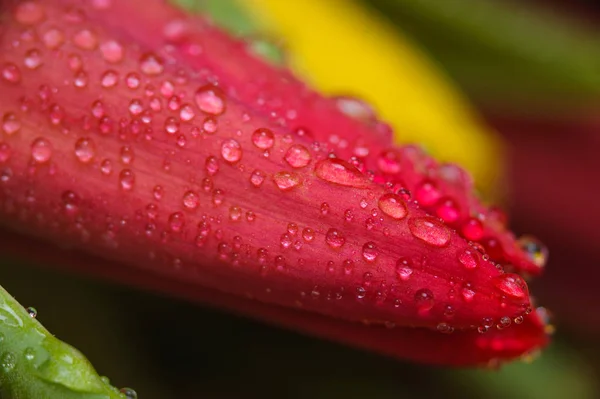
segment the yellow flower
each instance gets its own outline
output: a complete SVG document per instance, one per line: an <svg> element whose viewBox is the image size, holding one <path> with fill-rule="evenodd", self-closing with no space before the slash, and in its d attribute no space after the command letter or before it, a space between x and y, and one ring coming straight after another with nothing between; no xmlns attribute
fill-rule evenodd
<svg viewBox="0 0 600 399"><path fill-rule="evenodd" d="M237 0L270 35L283 38L291 67L304 79L310 82L320 91L331 94L349 94L365 100L373 106L381 118L392 125L396 133L396 140L400 142L418 142L439 159L458 163L472 172L481 189L487 194L500 175L501 155L501 143L497 135L482 122L456 87L417 46L390 26L384 19L351 0Z"/></svg>

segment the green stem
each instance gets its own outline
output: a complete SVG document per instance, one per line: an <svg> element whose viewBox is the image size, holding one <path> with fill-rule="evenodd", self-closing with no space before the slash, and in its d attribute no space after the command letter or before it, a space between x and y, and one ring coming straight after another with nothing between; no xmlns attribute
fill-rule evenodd
<svg viewBox="0 0 600 399"><path fill-rule="evenodd" d="M100 377L86 358L79 351L56 338L35 319L34 309L25 310L4 288L0 287L0 397L5 399L18 398L23 399L34 398L55 399L121 399L129 397L112 386L105 377ZM133 392L130 397L135 397Z"/></svg>

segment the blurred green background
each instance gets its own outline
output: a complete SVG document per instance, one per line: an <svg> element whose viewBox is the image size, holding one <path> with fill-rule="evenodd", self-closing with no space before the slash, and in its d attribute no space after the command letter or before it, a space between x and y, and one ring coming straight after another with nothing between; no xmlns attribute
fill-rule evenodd
<svg viewBox="0 0 600 399"><path fill-rule="evenodd" d="M600 141L599 118L595 117L600 90L600 35L597 29L600 11L595 1L530 1L525 11L518 2L463 0L364 0L362 5L388 20L398 31L408 35L467 95L492 128L501 135L507 146L509 206L517 231L531 231L549 244L551 257L547 275L534 284L533 292L539 292L541 303L554 311L557 330L551 347L531 363L518 362L496 370L454 370L418 365L383 357L304 336L162 296L54 272L14 259L1 258L0 281L24 306L36 306L39 320L53 333L84 352L100 373L108 375L115 386L133 386L141 399L168 398L405 398L444 397L593 399L600 397L600 321L599 316L600 294L594 288L600 256L592 232L600 222L599 211L589 203L599 193L596 184L600 168L596 156ZM181 0L189 5L211 12L216 21L232 22L229 27L241 35L256 29L243 8L230 1ZM584 163L584 168L572 170L590 184L570 186L565 181L553 182L555 170L568 170L576 163ZM553 220L547 202L557 206L578 207L586 211ZM263 51L270 57L282 55L268 43Z"/></svg>

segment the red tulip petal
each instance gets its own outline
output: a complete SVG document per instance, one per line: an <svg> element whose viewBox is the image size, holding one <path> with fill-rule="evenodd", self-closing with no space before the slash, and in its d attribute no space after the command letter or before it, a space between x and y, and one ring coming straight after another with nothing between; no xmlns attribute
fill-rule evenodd
<svg viewBox="0 0 600 399"><path fill-rule="evenodd" d="M335 111L335 101L322 99L285 73L274 71L245 55L243 47L204 23L183 23L183 34L172 36L174 19L184 16L158 1L102 1L75 8L72 1L47 0L14 4L3 25L0 94L3 129L0 204L1 223L19 232L86 251L149 273L272 305L296 308L346 321L461 330L485 329L525 315L530 307L528 288L519 276L504 273L445 224L380 181L384 174L362 172L361 160L344 161L343 141L369 137L369 148L377 148L379 138L372 139L371 129ZM391 149L400 155L399 177L408 182L426 174L433 161L411 146ZM290 121L305 122L314 132L347 126L337 143L320 143L305 134L290 135Z"/></svg>

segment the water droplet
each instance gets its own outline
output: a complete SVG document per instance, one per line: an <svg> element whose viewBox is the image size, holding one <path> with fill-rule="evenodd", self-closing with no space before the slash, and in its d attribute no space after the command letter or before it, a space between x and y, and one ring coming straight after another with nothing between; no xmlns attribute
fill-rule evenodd
<svg viewBox="0 0 600 399"><path fill-rule="evenodd" d="M399 173L401 169L400 157L397 151L391 150L384 150L379 156L377 160L377 164L380 170L384 173L391 174L395 174Z"/></svg>
<svg viewBox="0 0 600 399"><path fill-rule="evenodd" d="M461 290L461 295L463 299L467 302L471 302L473 299L475 295L475 291L474 290L469 283L466 283Z"/></svg>
<svg viewBox="0 0 600 399"><path fill-rule="evenodd" d="M134 116L140 115L143 111L143 105L141 101L142 100L136 99L132 99L129 104L128 109L131 115Z"/></svg>
<svg viewBox="0 0 600 399"><path fill-rule="evenodd" d="M204 121L202 126L202 130L207 134L215 134L218 129L218 122L216 118L212 117L206 117Z"/></svg>
<svg viewBox="0 0 600 399"><path fill-rule="evenodd" d="M217 206L221 205L224 199L224 192L220 189L215 189L213 192L212 200L214 205Z"/></svg>
<svg viewBox="0 0 600 399"><path fill-rule="evenodd" d="M100 49L103 57L107 62L112 63L118 63L122 61L124 51L122 45L117 42L113 40L111 40L101 44Z"/></svg>
<svg viewBox="0 0 600 399"><path fill-rule="evenodd" d="M2 131L8 135L12 135L20 131L22 125L20 120L13 112L8 112L4 114L2 122Z"/></svg>
<svg viewBox="0 0 600 399"><path fill-rule="evenodd" d="M329 213L330 207L328 203L325 202L321 204L320 209L320 213L324 216L325 216Z"/></svg>
<svg viewBox="0 0 600 399"><path fill-rule="evenodd" d="M377 248L375 243L371 242L368 242L363 245L362 251L362 255L364 259L368 262L374 262L379 254L379 252Z"/></svg>
<svg viewBox="0 0 600 399"><path fill-rule="evenodd" d="M140 77L137 73L134 72L130 73L126 76L126 83L127 87L131 89L138 89L141 83L141 79Z"/></svg>
<svg viewBox="0 0 600 399"><path fill-rule="evenodd" d="M145 74L151 76L155 76L163 73L164 69L163 60L154 53L145 53L140 59L140 70Z"/></svg>
<svg viewBox="0 0 600 399"><path fill-rule="evenodd" d="M384 214L398 220L401 220L407 216L408 212L406 205L403 199L399 196L395 194L385 194L379 198L378 202L378 206Z"/></svg>
<svg viewBox="0 0 600 399"><path fill-rule="evenodd" d="M429 206L433 205L440 199L441 195L440 191L434 183L430 181L424 181L416 187L414 191L415 199L417 201L423 206Z"/></svg>
<svg viewBox="0 0 600 399"><path fill-rule="evenodd" d="M465 249L467 250L461 251L458 255L458 259L461 264L467 269L476 269L479 265L479 254L473 250Z"/></svg>
<svg viewBox="0 0 600 399"><path fill-rule="evenodd" d="M368 178L360 172L357 168L345 161L338 159L328 159L317 162L315 166L315 172L316 176L328 182L345 186L360 188L365 188L369 186L370 182Z"/></svg>
<svg viewBox="0 0 600 399"><path fill-rule="evenodd" d="M2 68L2 75L3 79L10 83L11 83L15 84L20 82L21 80L21 72L20 70L15 64L11 63L5 63L3 67Z"/></svg>
<svg viewBox="0 0 600 399"><path fill-rule="evenodd" d="M255 130L252 136L252 141L254 145L258 148L265 150L272 148L274 144L275 138L274 140L274 135L272 131L266 128L260 128Z"/></svg>
<svg viewBox="0 0 600 399"><path fill-rule="evenodd" d="M180 119L185 122L189 122L195 118L195 114L194 110L190 104L183 104L180 109Z"/></svg>
<svg viewBox="0 0 600 399"><path fill-rule="evenodd" d="M119 76L117 72L113 70L109 70L105 72L104 72L101 77L101 85L105 88L110 88L114 87L118 84Z"/></svg>
<svg viewBox="0 0 600 399"><path fill-rule="evenodd" d="M169 215L168 222L171 231L176 232L180 232L183 228L185 224L185 217L183 213L181 212L176 212Z"/></svg>
<svg viewBox="0 0 600 399"><path fill-rule="evenodd" d="M195 94L195 102L199 109L204 112L208 114L215 115L219 115L225 113L225 97L221 89L213 85L205 85L197 90Z"/></svg>
<svg viewBox="0 0 600 399"><path fill-rule="evenodd" d="M494 284L497 289L504 294L514 298L528 298L528 291L527 286L525 282L519 275L515 274L503 274L499 276L494 278Z"/></svg>
<svg viewBox="0 0 600 399"><path fill-rule="evenodd" d="M98 45L98 40L96 34L87 29L83 29L75 34L73 38L73 43L81 49L86 50L91 50L95 49Z"/></svg>
<svg viewBox="0 0 600 399"><path fill-rule="evenodd" d="M28 68L33 70L36 69L42 65L42 59L40 51L36 49L31 49L26 52L24 60L24 65Z"/></svg>
<svg viewBox="0 0 600 399"><path fill-rule="evenodd" d="M35 351L33 348L29 347L27 348L26 348L24 352L24 356L26 360L31 362L32 361L35 359Z"/></svg>
<svg viewBox="0 0 600 399"><path fill-rule="evenodd" d="M283 191L287 191L292 189L300 185L300 177L296 173L292 172L282 171L274 174L273 179L274 182L279 189Z"/></svg>
<svg viewBox="0 0 600 399"><path fill-rule="evenodd" d="M411 218L408 223L410 231L413 236L433 246L440 247L446 246L450 243L451 237L451 231L443 223L432 217L419 217L417 218Z"/></svg>
<svg viewBox="0 0 600 399"><path fill-rule="evenodd" d="M190 190L184 193L183 198L183 204L185 208L189 210L193 210L197 208L199 205L200 199L198 193L194 191Z"/></svg>
<svg viewBox="0 0 600 399"><path fill-rule="evenodd" d="M539 267L544 267L547 261L548 257L548 250L544 244L536 238L531 236L522 236L517 242L518 246L524 251L528 259L532 262Z"/></svg>
<svg viewBox="0 0 600 399"><path fill-rule="evenodd" d="M416 292L414 298L417 309L419 313L426 313L430 311L433 307L435 303L433 294L431 290L427 289L421 289Z"/></svg>
<svg viewBox="0 0 600 399"><path fill-rule="evenodd" d="M440 201L439 205L437 206L436 211L437 216L444 220L445 222L450 223L456 222L460 217L460 211L455 201L451 199L447 198Z"/></svg>
<svg viewBox="0 0 600 399"><path fill-rule="evenodd" d="M45 10L43 6L39 4L35 1L23 1L19 3L15 9L15 19L20 23L24 25L34 25L40 23L45 17Z"/></svg>
<svg viewBox="0 0 600 399"><path fill-rule="evenodd" d="M31 149L31 154L34 161L38 163L45 163L49 161L52 155L53 149L51 143L47 139L39 137L32 142Z"/></svg>
<svg viewBox="0 0 600 399"><path fill-rule="evenodd" d="M332 248L337 249L343 246L345 242L345 238L344 238L339 230L332 228L331 228L327 231L325 239L327 244Z"/></svg>
<svg viewBox="0 0 600 399"><path fill-rule="evenodd" d="M42 37L44 44L48 49L53 50L59 48L64 42L65 38L63 32L57 29L53 28L45 32Z"/></svg>
<svg viewBox="0 0 600 399"><path fill-rule="evenodd" d="M26 309L28 313L31 318L36 318L37 316L37 310L33 307L29 307Z"/></svg>
<svg viewBox="0 0 600 399"><path fill-rule="evenodd" d="M364 299L366 296L366 290L365 288L361 286L356 288L356 298L359 299Z"/></svg>
<svg viewBox="0 0 600 399"><path fill-rule="evenodd" d="M136 399L139 397L138 396L135 390L131 388L127 387L123 387L125 388L122 388L118 391L127 399Z"/></svg>
<svg viewBox="0 0 600 399"><path fill-rule="evenodd" d="M304 228L302 232L302 236L305 241L307 242L311 242L313 241L315 237L315 233L313 229L309 228Z"/></svg>
<svg viewBox="0 0 600 399"><path fill-rule="evenodd" d="M482 239L484 234L484 229L481 221L475 218L469 218L463 225L461 228L461 232L466 239L472 241L478 241Z"/></svg>
<svg viewBox="0 0 600 399"><path fill-rule="evenodd" d="M125 191L130 191L133 189L135 182L135 175L133 171L129 169L122 169L119 175L119 183L121 188Z"/></svg>
<svg viewBox="0 0 600 399"><path fill-rule="evenodd" d="M289 147L289 148L284 157L285 161L293 168L301 168L306 166L310 163L311 159L311 155L307 148L301 145L293 145Z"/></svg>
<svg viewBox="0 0 600 399"><path fill-rule="evenodd" d="M172 135L178 132L180 127L180 123L179 122L176 118L172 117L168 117L167 119L166 117L164 128L165 126L165 130L168 134Z"/></svg>
<svg viewBox="0 0 600 399"><path fill-rule="evenodd" d="M101 173L107 176L111 174L112 172L112 163L110 160L106 159L105 159L101 162L100 169Z"/></svg>
<svg viewBox="0 0 600 399"><path fill-rule="evenodd" d="M370 122L375 121L376 117L374 109L366 102L362 100L356 98L343 96L335 97L335 101L338 109L343 113L351 118L364 122Z"/></svg>
<svg viewBox="0 0 600 399"><path fill-rule="evenodd" d="M228 162L233 164L241 160L242 156L242 149L238 141L234 139L229 139L224 141L221 147L221 154L223 158Z"/></svg>
<svg viewBox="0 0 600 399"><path fill-rule="evenodd" d="M263 183L266 177L265 173L260 170L254 170L251 175L250 177L250 181L252 185L256 187L260 187Z"/></svg>
<svg viewBox="0 0 600 399"><path fill-rule="evenodd" d="M413 274L412 263L409 258L404 257L399 259L396 263L396 272L400 280L405 281L409 280L412 274Z"/></svg>
<svg viewBox="0 0 600 399"><path fill-rule="evenodd" d="M132 163L134 159L134 153L132 147L128 146L122 146L120 152L120 159L123 164L128 165Z"/></svg>
<svg viewBox="0 0 600 399"><path fill-rule="evenodd" d="M11 352L4 352L1 357L0 360L0 365L3 369L5 372L9 372L13 370L16 365L16 356Z"/></svg>

